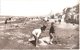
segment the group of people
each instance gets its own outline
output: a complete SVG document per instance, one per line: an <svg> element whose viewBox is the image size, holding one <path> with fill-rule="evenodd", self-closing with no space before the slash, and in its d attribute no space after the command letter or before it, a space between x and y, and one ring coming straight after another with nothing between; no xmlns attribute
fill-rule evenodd
<svg viewBox="0 0 80 50"><path fill-rule="evenodd" d="M34 29L32 32L32 34L35 39L36 46L36 48L39 42L39 38L42 32L44 32L47 26L43 25L40 29ZM52 43L55 36L54 23L52 22L49 30L49 34L50 40L49 44L54 44Z"/></svg>
<svg viewBox="0 0 80 50"><path fill-rule="evenodd" d="M42 27L38 29L34 29L32 32L32 34L35 40L36 45L36 47L39 41L39 38L42 32L43 33L47 27L44 23ZM50 40L49 44L54 44L52 43L55 36L54 23L52 22L49 30L49 34ZM5 20L5 24L7 24L7 21L12 19L10 18L9 18Z"/></svg>

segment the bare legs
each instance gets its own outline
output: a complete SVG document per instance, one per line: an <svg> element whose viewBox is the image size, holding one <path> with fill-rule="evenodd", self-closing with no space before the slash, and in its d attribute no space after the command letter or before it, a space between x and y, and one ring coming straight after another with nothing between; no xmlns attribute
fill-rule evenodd
<svg viewBox="0 0 80 50"><path fill-rule="evenodd" d="M55 36L55 33L49 33L50 37L50 44L54 44L52 43Z"/></svg>

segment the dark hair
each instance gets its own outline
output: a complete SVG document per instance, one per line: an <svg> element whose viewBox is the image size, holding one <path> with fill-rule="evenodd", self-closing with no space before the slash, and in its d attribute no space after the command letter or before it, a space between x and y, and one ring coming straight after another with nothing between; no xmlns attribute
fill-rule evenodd
<svg viewBox="0 0 80 50"><path fill-rule="evenodd" d="M11 18L8 19L11 20Z"/></svg>
<svg viewBox="0 0 80 50"><path fill-rule="evenodd" d="M41 28L42 31L45 31L46 27L44 24Z"/></svg>

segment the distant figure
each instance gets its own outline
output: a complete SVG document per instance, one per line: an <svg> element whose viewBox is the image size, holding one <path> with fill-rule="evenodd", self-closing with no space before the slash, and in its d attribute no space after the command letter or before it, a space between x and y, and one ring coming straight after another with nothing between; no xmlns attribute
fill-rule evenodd
<svg viewBox="0 0 80 50"><path fill-rule="evenodd" d="M10 18L9 18L5 20L5 24L7 24L9 19L10 20L12 19Z"/></svg>
<svg viewBox="0 0 80 50"><path fill-rule="evenodd" d="M61 19L58 19L59 25L61 23Z"/></svg>
<svg viewBox="0 0 80 50"><path fill-rule="evenodd" d="M39 29L34 29L32 32L32 34L35 39L35 46L38 47L39 39L40 36L43 31L45 31L46 27L47 26L42 25L44 26Z"/></svg>
<svg viewBox="0 0 80 50"><path fill-rule="evenodd" d="M60 15L59 14L58 19L59 25L61 23L62 15Z"/></svg>
<svg viewBox="0 0 80 50"><path fill-rule="evenodd" d="M53 38L54 40L55 32L54 27L54 23L52 21L51 26L49 31L50 39L50 44L52 44Z"/></svg>
<svg viewBox="0 0 80 50"><path fill-rule="evenodd" d="M5 22L5 24L7 24L7 20L9 19L6 19Z"/></svg>

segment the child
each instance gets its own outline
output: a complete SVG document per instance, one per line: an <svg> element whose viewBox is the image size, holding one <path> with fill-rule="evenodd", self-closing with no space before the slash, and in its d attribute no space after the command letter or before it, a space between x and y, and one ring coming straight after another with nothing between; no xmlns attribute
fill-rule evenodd
<svg viewBox="0 0 80 50"><path fill-rule="evenodd" d="M46 27L47 26L43 25L44 26L38 29L34 29L32 32L33 37L35 38L35 43L36 41L35 46L38 47L39 39L40 36L43 31L45 31Z"/></svg>
<svg viewBox="0 0 80 50"><path fill-rule="evenodd" d="M52 44L53 39L55 35L54 24L53 26L54 23L52 21L51 26L49 31L50 39L50 44Z"/></svg>

